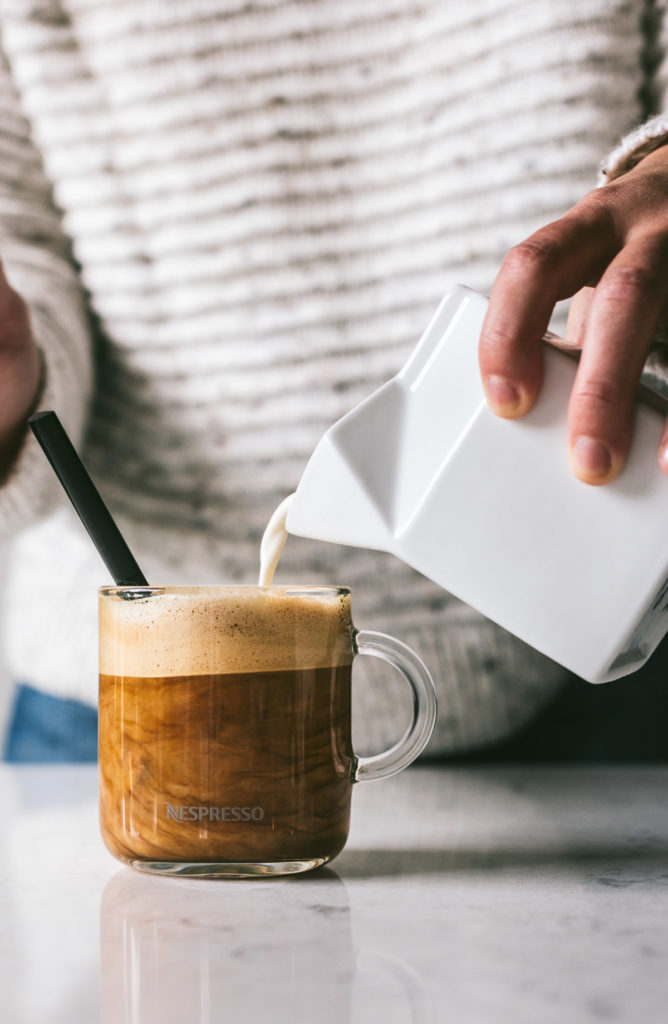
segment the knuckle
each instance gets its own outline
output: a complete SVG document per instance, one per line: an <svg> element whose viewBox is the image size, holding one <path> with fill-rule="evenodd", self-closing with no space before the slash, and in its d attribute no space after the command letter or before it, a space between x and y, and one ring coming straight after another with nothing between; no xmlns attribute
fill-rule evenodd
<svg viewBox="0 0 668 1024"><path fill-rule="evenodd" d="M597 297L607 303L614 303L627 304L644 298L660 287L656 272L648 267L637 264L627 266L611 267L602 277L596 289Z"/></svg>
<svg viewBox="0 0 668 1024"><path fill-rule="evenodd" d="M616 410L621 411L620 407L623 403L623 390L611 380L600 378L589 378L578 385L573 395L574 412L578 413L584 410L609 413Z"/></svg>
<svg viewBox="0 0 668 1024"><path fill-rule="evenodd" d="M560 247L554 240L545 236L532 236L511 248L503 261L503 271L514 276L518 274L523 275L537 273L553 268L558 262L560 254Z"/></svg>
<svg viewBox="0 0 668 1024"><path fill-rule="evenodd" d="M595 188L581 198L578 202L566 215L565 219L571 222L575 220L590 234L595 234L601 244L606 243L612 245L621 240L624 234L622 213L623 205L623 197L619 196L616 182L602 187Z"/></svg>
<svg viewBox="0 0 668 1024"><path fill-rule="evenodd" d="M613 216L617 194L617 187L614 183L605 186L592 189L581 198L571 212L579 214L588 218L597 223L610 221Z"/></svg>
<svg viewBox="0 0 668 1024"><path fill-rule="evenodd" d="M514 348L514 338L510 331L504 329L492 323L484 327L480 337L480 349L481 353L486 355L507 353Z"/></svg>

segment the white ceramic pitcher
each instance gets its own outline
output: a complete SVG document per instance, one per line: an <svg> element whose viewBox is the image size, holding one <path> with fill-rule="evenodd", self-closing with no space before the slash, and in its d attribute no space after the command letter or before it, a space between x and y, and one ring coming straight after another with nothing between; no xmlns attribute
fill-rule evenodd
<svg viewBox="0 0 668 1024"><path fill-rule="evenodd" d="M546 344L544 382L536 406L522 419L508 422L493 415L485 404L476 351L488 301L465 287L457 287L445 296L407 363L397 375L328 430L316 448L302 476L287 519L288 533L392 553L532 646L591 682L606 681L632 672L646 660L668 629L668 480L657 467L656 456L664 419L656 409L639 402L630 457L619 478L607 486L591 487L574 478L567 459L567 405L577 366L570 356Z"/></svg>

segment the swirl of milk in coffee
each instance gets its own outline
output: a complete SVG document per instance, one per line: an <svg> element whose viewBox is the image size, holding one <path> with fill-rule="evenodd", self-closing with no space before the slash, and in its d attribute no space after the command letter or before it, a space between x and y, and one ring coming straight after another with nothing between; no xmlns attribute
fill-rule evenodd
<svg viewBox="0 0 668 1024"><path fill-rule="evenodd" d="M293 493L283 500L272 515L262 537L260 553L260 565L259 586L271 586L278 563L288 537L286 526L287 518L294 495Z"/></svg>

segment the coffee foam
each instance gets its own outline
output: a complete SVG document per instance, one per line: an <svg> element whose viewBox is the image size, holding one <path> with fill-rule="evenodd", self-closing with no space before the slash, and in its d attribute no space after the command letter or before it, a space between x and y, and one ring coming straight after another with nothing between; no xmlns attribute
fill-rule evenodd
<svg viewBox="0 0 668 1024"><path fill-rule="evenodd" d="M353 657L350 594L346 591L274 587L238 587L156 588L156 592L144 598L125 599L112 591L110 596L101 595L99 613L100 637L100 671L104 674L155 677L288 670L298 667L316 668L349 663Z"/></svg>

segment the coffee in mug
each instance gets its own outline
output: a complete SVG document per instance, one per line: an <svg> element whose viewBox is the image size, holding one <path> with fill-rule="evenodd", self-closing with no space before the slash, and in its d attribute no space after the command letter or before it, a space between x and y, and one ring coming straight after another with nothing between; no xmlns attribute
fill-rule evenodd
<svg viewBox="0 0 668 1024"><path fill-rule="evenodd" d="M117 858L141 870L166 874L237 877L296 873L322 865L341 852L348 835L353 782L393 774L413 761L427 744L436 716L436 696L428 671L413 652L394 638L353 628L350 590L336 586L292 587L167 587L105 587L99 591L100 641L99 750L101 830L106 846ZM351 739L351 668L355 653L378 655L398 668L413 691L414 718L402 740L387 752L367 758L354 755Z"/></svg>

